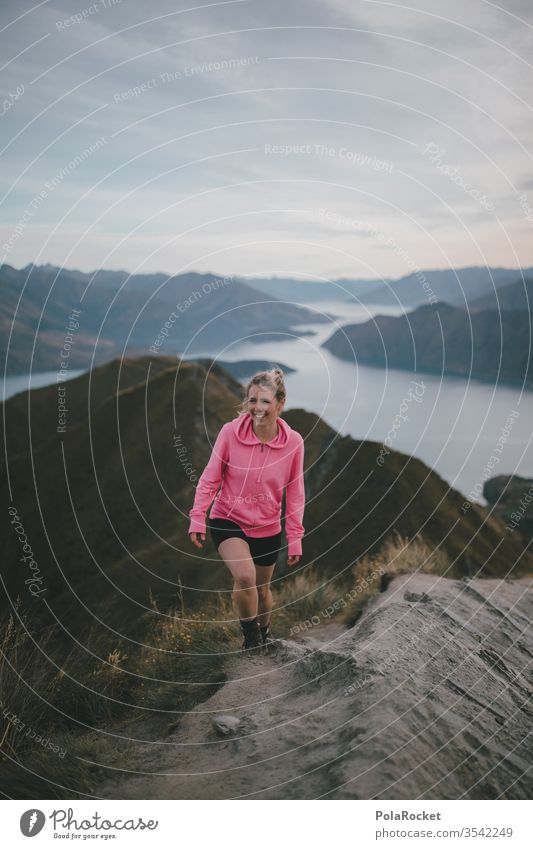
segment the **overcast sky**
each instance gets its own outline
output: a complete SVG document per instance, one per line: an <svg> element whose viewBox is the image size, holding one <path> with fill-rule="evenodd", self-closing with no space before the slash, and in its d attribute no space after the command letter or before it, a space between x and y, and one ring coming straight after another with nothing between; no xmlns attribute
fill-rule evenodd
<svg viewBox="0 0 533 849"><path fill-rule="evenodd" d="M2 58L0 253L3 261L20 268L29 262L54 264L89 271L102 267L138 272L193 270L242 275L290 275L316 278L401 276L413 270L478 265L521 267L533 265L533 9L530 0L506 0L505 7L483 0L410 0L409 8L394 0L230 0L205 4L194 0L107 0L29 3L25 0L6 0L1 6Z"/></svg>

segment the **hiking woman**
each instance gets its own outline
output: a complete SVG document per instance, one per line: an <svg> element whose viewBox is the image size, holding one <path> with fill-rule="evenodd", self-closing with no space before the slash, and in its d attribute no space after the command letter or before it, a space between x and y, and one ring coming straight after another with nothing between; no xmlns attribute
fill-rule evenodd
<svg viewBox="0 0 533 849"><path fill-rule="evenodd" d="M286 398L283 371L279 368L256 373L248 383L237 417L223 425L214 444L210 459L198 481L193 506L189 513L190 518L189 537L195 546L202 548L207 524L214 544L233 577L232 599L238 614L243 635L243 650L267 646L271 640L270 625L272 606L271 580L281 545L281 507L283 490L286 496L285 527L288 544L288 566L292 567L298 562L302 553L301 539L305 530L302 524L305 502L303 474L304 439L280 417ZM206 513L214 498L214 502L207 521Z"/></svg>

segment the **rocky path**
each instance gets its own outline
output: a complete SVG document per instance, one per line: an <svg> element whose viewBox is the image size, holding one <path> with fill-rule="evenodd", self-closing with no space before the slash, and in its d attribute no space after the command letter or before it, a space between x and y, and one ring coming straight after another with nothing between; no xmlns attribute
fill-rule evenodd
<svg viewBox="0 0 533 849"><path fill-rule="evenodd" d="M431 575L415 574L395 577L385 592L372 601L354 627L346 630L335 624L315 628L299 641L280 641L274 655L254 659L231 654L225 663L228 680L213 696L188 713L162 741L138 744L127 772L114 770L96 794L102 798L133 799L274 799L348 799L531 798L533 786L533 670L533 579L454 581Z"/></svg>

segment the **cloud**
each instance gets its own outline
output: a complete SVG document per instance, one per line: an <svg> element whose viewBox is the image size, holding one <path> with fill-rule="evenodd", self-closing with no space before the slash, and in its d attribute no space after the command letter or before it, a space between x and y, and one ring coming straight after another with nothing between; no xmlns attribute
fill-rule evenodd
<svg viewBox="0 0 533 849"><path fill-rule="evenodd" d="M92 0L73 13L71 4L17 5L17 15L29 12L9 28L9 59L43 36L47 37L6 67L6 85L13 93L22 83L24 92L1 118L7 142L19 134L3 158L9 178L0 185L9 195L0 212L0 226L10 230L40 186L89 143L104 136L106 146L61 182L12 251L22 265L35 259L41 236L63 216L92 242L96 253L84 246L74 258L76 266L108 246L95 220L100 217L113 236L136 229L139 246L151 248L158 238L166 261L172 256L164 246L165 232L183 233L192 224L200 227L179 250L191 260L215 249L240 244L244 235L250 247L228 249L221 271L234 273L269 260L271 249L261 243L277 235L296 241L311 237L335 248L307 256L301 247L279 249L285 263L295 257L304 271L350 275L358 263L377 264L382 274L404 273L367 235L319 218L317 211L323 206L344 217L377 221L389 232L399 231L409 255L428 257L429 265L441 264L441 247L450 256L479 258L475 240L485 242L494 254L494 221L480 210L477 202L422 155L426 143L439 144L450 167L459 167L465 181L490 196L512 235L517 213L512 186L529 189L531 118L529 106L532 11L528 2L512 0L503 9L482 0L453 0L445 7L437 0L409 9L393 2L337 0L252 0L217 4ZM284 154L266 153L267 146L311 148L309 152ZM433 261L421 232L426 226L436 237ZM57 25L93 5L98 9L68 26ZM130 243L114 263L126 267L132 254ZM466 231L458 229L454 212L466 221ZM9 25L9 10L0 12L2 25ZM49 255L48 260L62 265L61 255ZM526 238L520 230L517 244L522 248ZM506 248L497 265L509 259ZM533 261L528 247L523 262ZM380 170L372 161L391 165Z"/></svg>

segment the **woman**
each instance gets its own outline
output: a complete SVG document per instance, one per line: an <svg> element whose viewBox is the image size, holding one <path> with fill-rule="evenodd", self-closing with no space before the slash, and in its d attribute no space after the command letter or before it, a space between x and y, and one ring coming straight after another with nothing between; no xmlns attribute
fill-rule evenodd
<svg viewBox="0 0 533 849"><path fill-rule="evenodd" d="M205 540L207 510L214 498L208 524L213 542L233 577L232 599L238 613L243 637L243 649L256 649L269 644L272 603L270 584L281 544L281 502L284 489L286 493L285 525L288 544L288 566L297 564L302 553L301 539L305 530L302 524L305 502L303 474L304 444L302 436L291 428L280 416L286 399L283 371L279 368L254 374L249 382L237 418L223 425L215 442L210 459L198 482L193 506L189 513L190 518L189 537L195 546L202 548L200 540Z"/></svg>

